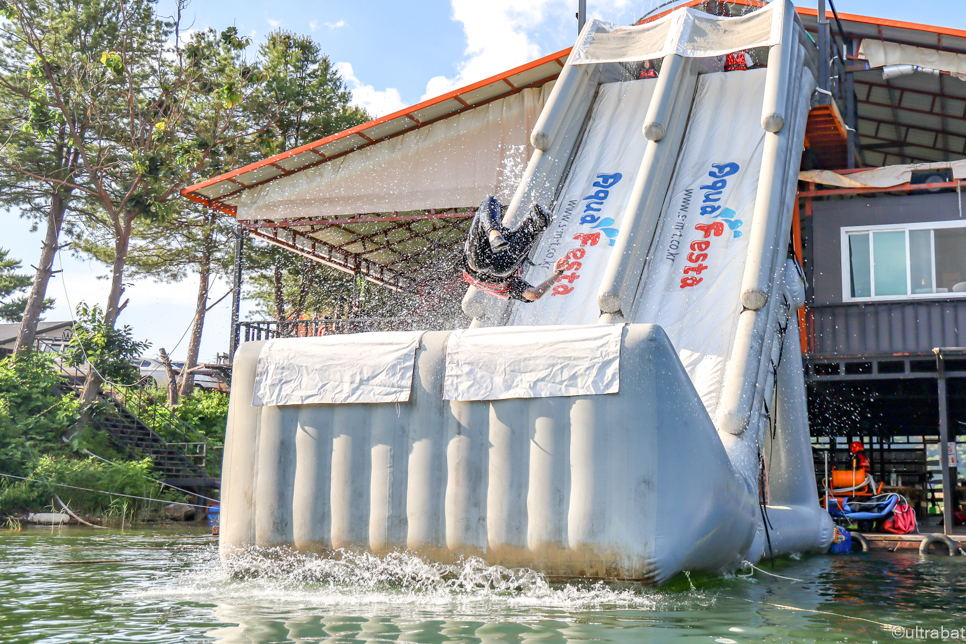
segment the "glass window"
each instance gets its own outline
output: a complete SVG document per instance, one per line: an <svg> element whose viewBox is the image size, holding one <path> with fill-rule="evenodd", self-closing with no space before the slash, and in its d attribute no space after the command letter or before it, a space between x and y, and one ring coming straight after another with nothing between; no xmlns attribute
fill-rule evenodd
<svg viewBox="0 0 966 644"><path fill-rule="evenodd" d="M938 231L935 238L936 274L937 292L966 292L966 228L951 228Z"/></svg>
<svg viewBox="0 0 966 644"><path fill-rule="evenodd" d="M933 285L932 246L933 230L909 230L910 280L912 294L934 293Z"/></svg>
<svg viewBox="0 0 966 644"><path fill-rule="evenodd" d="M893 226L880 226L862 229L843 228L843 286L847 299L867 299L948 296L955 293L966 295L966 225L958 223L944 224L909 224L904 229Z"/></svg>
<svg viewBox="0 0 966 644"><path fill-rule="evenodd" d="M889 231L887 232L874 232L872 236L873 240L873 257L874 295L880 296L908 295L907 286L906 261L906 236L905 231Z"/></svg>
<svg viewBox="0 0 966 644"><path fill-rule="evenodd" d="M850 278L852 297L872 297L871 282L869 239L869 233L861 233L848 235L849 243L851 271Z"/></svg>

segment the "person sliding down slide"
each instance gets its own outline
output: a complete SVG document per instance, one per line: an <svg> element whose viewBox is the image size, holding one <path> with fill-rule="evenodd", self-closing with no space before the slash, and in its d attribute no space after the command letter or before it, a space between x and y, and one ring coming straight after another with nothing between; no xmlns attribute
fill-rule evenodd
<svg viewBox="0 0 966 644"><path fill-rule="evenodd" d="M547 292L566 270L569 263L564 257L555 262L553 275L535 287L521 278L524 263L539 234L549 226L551 218L541 206L535 205L522 223L512 230L505 228L500 221L505 208L492 196L487 196L477 210L464 246L464 278L469 284L490 295L502 299L510 298L526 302L536 301Z"/></svg>

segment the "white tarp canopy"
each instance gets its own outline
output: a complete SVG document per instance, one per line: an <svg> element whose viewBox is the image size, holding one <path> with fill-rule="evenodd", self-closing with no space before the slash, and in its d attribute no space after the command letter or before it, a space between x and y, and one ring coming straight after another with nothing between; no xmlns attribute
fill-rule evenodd
<svg viewBox="0 0 966 644"><path fill-rule="evenodd" d="M423 332L381 332L377 333L338 335L313 338L270 339L261 349L257 363L252 405L259 406L318 404L381 403L407 402L410 398L416 350Z"/></svg>
<svg viewBox="0 0 966 644"><path fill-rule="evenodd" d="M628 62L659 58L672 54L688 57L714 57L741 50L775 45L781 43L782 25L786 2L777 1L746 15L730 18L716 16L692 9L678 10L659 20L636 26L622 26L595 20L586 26L572 52L569 60L570 64L589 64L611 62Z"/></svg>
<svg viewBox="0 0 966 644"><path fill-rule="evenodd" d="M900 65L905 64L917 66L929 70L935 70L947 72L956 76L962 80L966 80L966 54L957 53L878 40L865 39L861 42L858 52L859 57L867 59L871 68L878 68L893 65Z"/></svg>
<svg viewBox="0 0 966 644"><path fill-rule="evenodd" d="M554 83L549 82L538 88L527 89L306 170L246 191L238 205L237 220L335 216L354 214L474 206L490 193L505 203L512 197L532 152L528 139Z"/></svg>
<svg viewBox="0 0 966 644"><path fill-rule="evenodd" d="M622 325L595 325L589 326L505 327L472 329L452 332L447 345L444 400L469 401L609 394L619 392L619 366Z"/></svg>
<svg viewBox="0 0 966 644"><path fill-rule="evenodd" d="M845 174L840 174L827 170L820 170L804 171L799 173L799 180L803 181L848 188L884 188L902 185L907 183L911 180L913 172L918 172L950 168L954 179L966 179L966 160L956 160L956 161L914 164L895 165L872 169L867 171Z"/></svg>

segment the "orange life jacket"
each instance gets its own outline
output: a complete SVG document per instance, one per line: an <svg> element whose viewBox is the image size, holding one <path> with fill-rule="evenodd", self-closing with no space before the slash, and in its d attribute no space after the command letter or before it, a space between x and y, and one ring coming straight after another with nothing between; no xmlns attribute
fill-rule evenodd
<svg viewBox="0 0 966 644"><path fill-rule="evenodd" d="M724 68L725 72L736 71L746 71L748 68L746 61L746 53L743 49L742 51L727 54L725 61Z"/></svg>

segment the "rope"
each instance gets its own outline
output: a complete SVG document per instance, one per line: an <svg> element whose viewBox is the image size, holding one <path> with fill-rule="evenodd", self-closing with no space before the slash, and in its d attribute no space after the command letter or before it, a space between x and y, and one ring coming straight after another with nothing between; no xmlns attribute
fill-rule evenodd
<svg viewBox="0 0 966 644"><path fill-rule="evenodd" d="M768 572L762 569L757 567L749 561L745 560L741 562L742 569L748 569L760 572L767 575L777 578L786 580L794 582L803 582L803 580L798 579L780 575ZM750 574L746 576L750 576L754 573L750 573Z"/></svg>
<svg viewBox="0 0 966 644"><path fill-rule="evenodd" d="M107 491L68 485L66 484L54 483L37 479L8 474L0 472L0 477L15 479L31 482L43 483L49 486L54 486L109 495L136 499L141 500L170 504L171 501L166 500ZM195 504L185 503L183 505L199 508L206 508L207 506Z"/></svg>
<svg viewBox="0 0 966 644"><path fill-rule="evenodd" d="M894 626L873 620L845 615L833 612L813 609L800 608L768 602L763 602L746 598L736 598L752 603L771 606L779 609L827 615L848 620L860 621L874 624L888 630L892 630Z"/></svg>
<svg viewBox="0 0 966 644"><path fill-rule="evenodd" d="M159 480L151 478L143 474L141 476L145 479L162 487L167 487L188 495L219 503L219 500L204 496L203 495L188 491ZM103 458L91 452L85 448L82 452L94 458L109 464L116 467L120 466L116 463Z"/></svg>

